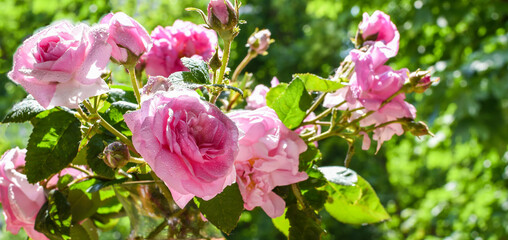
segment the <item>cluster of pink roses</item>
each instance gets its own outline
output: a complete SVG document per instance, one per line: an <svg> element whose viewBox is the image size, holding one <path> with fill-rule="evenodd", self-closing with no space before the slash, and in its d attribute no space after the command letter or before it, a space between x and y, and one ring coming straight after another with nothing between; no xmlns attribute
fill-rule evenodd
<svg viewBox="0 0 508 240"><path fill-rule="evenodd" d="M161 75L167 77L173 72L185 70L180 60L181 57L199 56L206 61L210 59L214 52L217 44L217 37L214 31L203 28L192 23L176 20L173 26L164 28L159 26L152 33L152 38L140 24L125 14L121 12L106 15L99 24L91 27L85 24L74 25L67 21L58 22L38 32L24 42L14 55L14 65L8 76L15 82L22 85L44 108L51 108L57 106L63 106L71 108L77 108L81 102L90 97L100 95L108 92L109 87L101 77L110 59L122 64L136 64L139 58L145 59L147 73L151 75Z"/></svg>
<svg viewBox="0 0 508 240"><path fill-rule="evenodd" d="M272 109L265 107L254 110L239 111L227 115L214 105L201 99L195 91L172 89L166 78L173 72L186 70L179 58L196 56L206 61L211 58L217 48L217 37L214 31L178 19L171 27L157 27L151 35L135 20L121 12L105 16L98 25L91 27L84 24L74 25L66 21L54 24L33 35L16 52L13 70L9 74L10 78L24 87L45 108L60 106L79 109L79 104L88 98L109 92L109 87L101 77L110 59L129 68L141 62L151 79L144 89L140 110L125 114L125 121L133 134L132 141L137 151L169 188L177 205L183 208L195 196L208 200L220 193L227 186L237 181L247 209L260 206L272 217L280 216L284 212L285 204L282 198L271 192L275 187L294 183L307 179L306 173L298 171L299 155L308 147L298 134L285 127ZM36 214L45 200L43 187L29 184L24 175L11 167L10 173L21 180L13 181L13 176L3 174L2 182L9 191L3 191L1 197L11 232L23 226L32 238L40 239L45 238L33 229ZM12 150L5 154L2 161L24 164L24 151ZM231 7L222 10L221 1L212 1L209 10L220 20L229 21L219 14L231 11ZM24 191L19 185L13 193L11 184L26 185ZM27 208L18 208L19 204L32 204ZM20 194L26 195L27 200L21 199ZM13 203L11 198L16 198L19 203Z"/></svg>
<svg viewBox="0 0 508 240"><path fill-rule="evenodd" d="M226 115L215 104L202 100L198 92L173 86L168 78L174 72L187 70L180 59L184 57L196 57L208 62L218 48L217 31L222 38L235 38L238 10L229 1L212 0L208 7L208 24L213 30L178 20L172 26L155 28L150 35L138 22L123 13L109 14L93 27L82 24L74 25L65 21L54 24L33 35L19 48L14 57L14 66L8 77L20 84L45 108L60 106L79 109L79 104L90 97L107 93L109 88L101 76L110 60L131 70L136 66L145 69L150 78L140 93L136 92L140 108L124 115L125 122L132 133L132 145L169 189L176 204L183 209L194 196L208 201L223 191L226 186L237 183L247 211L260 206L272 219L284 213L285 201L273 192L273 188L303 181L308 178L307 173L299 171L299 155L307 150L307 145L298 135L309 133L320 135L322 127L318 124L306 125L292 131L283 124L275 111L266 106L266 95L269 90L266 86L258 85L247 100L247 110L232 111ZM377 11L371 17L366 13L359 27L362 48L352 51L346 60L355 66L348 86L326 96L323 106L343 110L354 110L349 121L358 120L361 127L375 126L402 118L415 118L415 107L405 101L404 92L400 91L409 77L409 71L405 69L395 71L384 63L398 53L399 33L387 14ZM22 226L32 238L43 239L42 235L33 229L36 214L45 200L44 189L39 185L28 184L26 177L18 168L24 165L25 150L13 149L4 154L0 162L0 199L3 204L9 231L17 232ZM271 41L269 30L262 30L252 35L248 45L253 54L265 54ZM378 148L395 134L401 135L404 131L398 122L374 129L373 139L378 140ZM364 150L370 147L370 139L366 132L364 136ZM317 118L311 109L305 121ZM430 78L423 78L421 89L428 85ZM337 78L342 77L344 67L337 71ZM116 168L115 159L109 159L108 163ZM280 83L275 77L271 83L273 87Z"/></svg>
<svg viewBox="0 0 508 240"><path fill-rule="evenodd" d="M375 126L402 118L414 119L416 115L416 110L414 106L404 101L405 97L404 92L398 92L409 79L409 72L406 68L396 71L385 64L388 59L395 56L398 52L400 35L395 25L390 21L390 17L383 12L377 11L371 16L364 12L363 19L359 26L360 35L361 39L357 40L363 42L363 48L352 50L346 60L354 64L354 72L351 77L349 86L340 89L334 93L327 95L323 105L330 108L337 107L341 110L355 110L350 119L350 122L369 112L374 112L359 122L361 127ZM401 135L404 131L400 123L394 123L374 129L373 138L378 141L377 151L384 141L389 140L394 134ZM363 150L367 150L370 145L370 137L364 132ZM340 77L344 68L339 68L336 77ZM340 105L344 100L345 104Z"/></svg>

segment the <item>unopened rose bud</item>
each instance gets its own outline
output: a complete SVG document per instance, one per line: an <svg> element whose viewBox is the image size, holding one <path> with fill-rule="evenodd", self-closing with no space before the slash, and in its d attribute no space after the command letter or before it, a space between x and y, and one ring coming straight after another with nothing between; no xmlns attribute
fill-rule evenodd
<svg viewBox="0 0 508 240"><path fill-rule="evenodd" d="M130 155L128 147L124 144L120 142L113 142L106 147L103 152L103 159L106 164L110 167L115 169L120 168L126 165L130 159Z"/></svg>
<svg viewBox="0 0 508 240"><path fill-rule="evenodd" d="M217 31L220 36L225 39L230 40L235 37L238 33L236 29L235 29L239 21L238 11L232 4L229 0L211 0L208 5L208 23L209 27Z"/></svg>
<svg viewBox="0 0 508 240"><path fill-rule="evenodd" d="M266 52L273 40L270 39L271 35L271 32L267 29L262 29L264 30L254 32L249 38L248 41L247 46L250 47L251 51L254 51L259 54L264 55L268 53Z"/></svg>
<svg viewBox="0 0 508 240"><path fill-rule="evenodd" d="M432 131L431 133L427 125L423 122L422 121L416 122L412 120L408 120L407 122L402 123L402 124L404 131L410 132L415 136L423 136L428 135L433 136Z"/></svg>
<svg viewBox="0 0 508 240"><path fill-rule="evenodd" d="M213 56L210 60L209 65L214 72L222 66L222 62L220 58L219 57L219 51L217 47L215 53Z"/></svg>
<svg viewBox="0 0 508 240"><path fill-rule="evenodd" d="M412 73L411 72L409 79L409 83L411 86L410 90L418 93L422 93L431 86L434 81L439 81L439 78L433 81L431 79L430 72L428 71L422 71L418 70Z"/></svg>
<svg viewBox="0 0 508 240"><path fill-rule="evenodd" d="M114 13L109 13L99 23L108 25L108 29L109 35L108 42L112 47L112 52L111 56L112 60L121 64L132 65L136 64L140 56L144 53L151 47L152 41L147 31L135 20L122 12Z"/></svg>

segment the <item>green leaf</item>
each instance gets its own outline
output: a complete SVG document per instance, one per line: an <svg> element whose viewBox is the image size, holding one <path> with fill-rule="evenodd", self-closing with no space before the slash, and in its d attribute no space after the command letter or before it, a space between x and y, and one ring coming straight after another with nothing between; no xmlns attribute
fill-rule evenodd
<svg viewBox="0 0 508 240"><path fill-rule="evenodd" d="M280 216L276 218L272 218L272 222L277 229L281 232L287 237L289 235L290 223L288 219L286 217L287 208L286 208L283 215Z"/></svg>
<svg viewBox="0 0 508 240"><path fill-rule="evenodd" d="M351 169L339 166L327 166L325 167L320 167L318 168L323 174L326 179L330 182L341 185L346 186L353 186L357 183L358 179L358 175L352 170Z"/></svg>
<svg viewBox="0 0 508 240"><path fill-rule="evenodd" d="M136 104L124 101L118 101L113 103L112 103L108 110L106 111L105 116L105 120L109 123L113 125L114 125L124 120L123 115L128 111L133 111L137 109L137 105Z"/></svg>
<svg viewBox="0 0 508 240"><path fill-rule="evenodd" d="M103 159L99 157L102 152L106 146L105 142L108 143L114 141L114 139L108 136L104 135L100 135L96 134L90 139L88 143L81 151L86 151L86 159L88 164L93 171L97 174L105 177L112 178L114 177L115 173L113 169L104 163Z"/></svg>
<svg viewBox="0 0 508 240"><path fill-rule="evenodd" d="M358 180L354 186L345 186L330 182L329 182L325 188L329 193L331 197L325 205L325 208L332 217L341 222L349 224L366 224L379 222L389 219L389 215L381 204L374 190L366 180L359 176L357 176Z"/></svg>
<svg viewBox="0 0 508 240"><path fill-rule="evenodd" d="M292 129L298 127L300 123L304 120L306 113L307 109L309 109L312 103L312 99L311 97L305 88L303 81L298 77L293 80L285 90L281 93L277 99L270 103L270 105L267 101L268 106L275 110L277 114L280 119L288 128Z"/></svg>
<svg viewBox="0 0 508 240"><path fill-rule="evenodd" d="M2 121L2 123L23 122L31 120L38 114L46 110L40 104L30 95L29 95L20 102L14 105L9 111L5 117Z"/></svg>
<svg viewBox="0 0 508 240"><path fill-rule="evenodd" d="M302 172L302 171L306 171L311 168L314 164L322 159L322 155L319 149L316 147L314 143L309 143L306 151L300 154L299 159L299 171Z"/></svg>
<svg viewBox="0 0 508 240"><path fill-rule="evenodd" d="M222 193L219 194L215 197L209 201L205 201L201 199L198 199L197 204L202 214L214 225L219 229L227 234L229 234L236 226L241 214L243 210L243 201L237 184L236 183L225 188Z"/></svg>
<svg viewBox="0 0 508 240"><path fill-rule="evenodd" d="M57 185L58 189L62 190L62 189L66 188L69 183L75 178L69 174L65 174L65 175L59 177L58 180Z"/></svg>
<svg viewBox="0 0 508 240"><path fill-rule="evenodd" d="M193 83L204 84L209 84L210 82L210 76L207 63L204 61L200 59L194 58L189 58L183 57L185 58L181 58L181 60L184 66L189 69L190 73L191 73L195 80Z"/></svg>
<svg viewBox="0 0 508 240"><path fill-rule="evenodd" d="M198 88L202 86L202 84L197 84L199 81L194 76L191 72L184 72L180 71L182 72L176 72L170 75L168 78L172 85L170 85L176 89L194 89Z"/></svg>
<svg viewBox="0 0 508 240"><path fill-rule="evenodd" d="M304 82L305 86L305 88L309 91L331 92L333 92L343 87L344 85L339 82L326 79L320 77L316 75L308 73L305 74L295 74L294 73L293 78L299 78Z"/></svg>
<svg viewBox="0 0 508 240"><path fill-rule="evenodd" d="M266 101L268 106L270 106L274 104L274 100L275 102L286 89L287 89L288 85L287 83L280 83L280 84L270 89L266 95Z"/></svg>
<svg viewBox="0 0 508 240"><path fill-rule="evenodd" d="M26 164L25 168L27 177L30 183L34 183L43 180L65 168L68 164L72 162L77 153L81 139L80 122L73 114L56 109L52 109L43 112L37 115L32 121L34 127L27 146Z"/></svg>
<svg viewBox="0 0 508 240"><path fill-rule="evenodd" d="M98 179L91 179L85 181L74 184L70 187L70 190L68 196L68 200L71 205L71 211L73 222L76 223L82 220L91 216L96 212L100 205L100 196L98 192L91 193L87 191L90 187L97 183Z"/></svg>
<svg viewBox="0 0 508 240"><path fill-rule="evenodd" d="M72 240L98 240L99 238L97 231L97 229L93 223L93 221L89 219L88 219L78 224L73 224L70 229L70 236Z"/></svg>
<svg viewBox="0 0 508 240"><path fill-rule="evenodd" d="M108 96L107 101L111 103L117 102L120 101L124 101L134 103L138 102L137 101L134 94L132 87L128 86L120 85L112 85L110 91L108 92Z"/></svg>
<svg viewBox="0 0 508 240"><path fill-rule="evenodd" d="M324 233L324 231L313 216L310 216L311 213L305 212L303 210L299 210L298 205L294 204L287 207L286 218L289 220L290 224L289 234L288 239L293 240L315 240L313 239L319 240Z"/></svg>
<svg viewBox="0 0 508 240"><path fill-rule="evenodd" d="M36 217L34 228L38 231L45 234L48 238L53 239L70 239L70 229L72 217L71 212L71 207L64 195L60 191L52 190L48 195L48 199L46 203L42 206L38 213Z"/></svg>

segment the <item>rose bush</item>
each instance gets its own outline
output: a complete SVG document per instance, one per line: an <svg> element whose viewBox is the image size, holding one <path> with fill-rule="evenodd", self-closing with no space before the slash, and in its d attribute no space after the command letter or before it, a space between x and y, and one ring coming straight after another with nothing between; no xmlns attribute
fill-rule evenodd
<svg viewBox="0 0 508 240"><path fill-rule="evenodd" d="M67 21L62 21L47 27L26 40L15 53L13 70L8 73L9 78L22 86L45 108L51 108L55 106L63 106L75 109L84 99L104 93L109 89L106 83L101 77L111 55L111 46L107 43L108 33L105 27L101 26L90 27L84 24L74 25Z"/></svg>
<svg viewBox="0 0 508 240"><path fill-rule="evenodd" d="M238 151L238 130L234 123L216 107L199 99L199 95L190 91L158 92L142 103L141 109L124 116L126 122L133 134L133 144L145 160L168 187L171 192L176 203L183 208L195 195L206 200L212 198L233 182L235 178L233 163Z"/></svg>

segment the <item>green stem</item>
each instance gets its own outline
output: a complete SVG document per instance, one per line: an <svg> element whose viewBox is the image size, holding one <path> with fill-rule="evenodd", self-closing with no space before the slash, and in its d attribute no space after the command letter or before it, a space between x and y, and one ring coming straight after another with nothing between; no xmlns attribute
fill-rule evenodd
<svg viewBox="0 0 508 240"><path fill-rule="evenodd" d="M82 102L88 110L89 111L94 114L99 118L99 124L105 128L110 132L120 139L120 140L128 146L130 150L137 153L134 146L130 140L124 135L112 126L104 119L103 119L101 115L97 113L96 109L93 109L93 108L86 100Z"/></svg>
<svg viewBox="0 0 508 240"><path fill-rule="evenodd" d="M155 237L161 233L168 224L168 220L166 219L165 219L148 235L147 239L155 239Z"/></svg>
<svg viewBox="0 0 508 240"><path fill-rule="evenodd" d="M312 124L313 124L318 121L325 117L333 111L333 109L337 108L347 102L345 101L344 101L339 104L331 108L329 108L321 113L315 118L311 120L306 122L303 122L299 125L302 126Z"/></svg>
<svg viewBox="0 0 508 240"><path fill-rule="evenodd" d="M232 82L236 82L237 79L240 74L250 61L256 57L257 55L258 54L254 51L250 51L250 49L248 53L246 56L238 66L235 70L233 74L231 79Z"/></svg>
<svg viewBox="0 0 508 240"><path fill-rule="evenodd" d="M86 170L72 164L70 164L69 167L80 171L88 175L88 176L92 176L93 174L90 172Z"/></svg>
<svg viewBox="0 0 508 240"><path fill-rule="evenodd" d="M223 84L223 81L225 72L229 59L231 45L231 41L228 41L224 40L224 50L223 54L222 63L219 74L218 79L219 80L215 83L218 84Z"/></svg>
<svg viewBox="0 0 508 240"><path fill-rule="evenodd" d="M132 67L128 67L127 71L128 70L131 82L135 95L139 107L140 107L141 101L141 99L139 89L138 82L136 78L135 70L135 66L130 66Z"/></svg>
<svg viewBox="0 0 508 240"><path fill-rule="evenodd" d="M296 198L298 203L301 205L302 209L305 209L306 207L305 201L297 184L295 183L290 185L292 186L291 187L292 191Z"/></svg>
<svg viewBox="0 0 508 240"><path fill-rule="evenodd" d="M320 96L313 104L308 110L306 113L306 114L305 118L309 116L310 114L311 113L316 110L319 105L323 102L325 97L326 97L327 93L325 91L324 93L320 95Z"/></svg>
<svg viewBox="0 0 508 240"><path fill-rule="evenodd" d="M223 84L224 76L225 72L229 59L231 45L231 41L228 41L224 40L224 44L225 46L223 54L222 63L217 80L214 84ZM222 91L223 90L220 90L214 89L210 101L214 105L216 101Z"/></svg>

